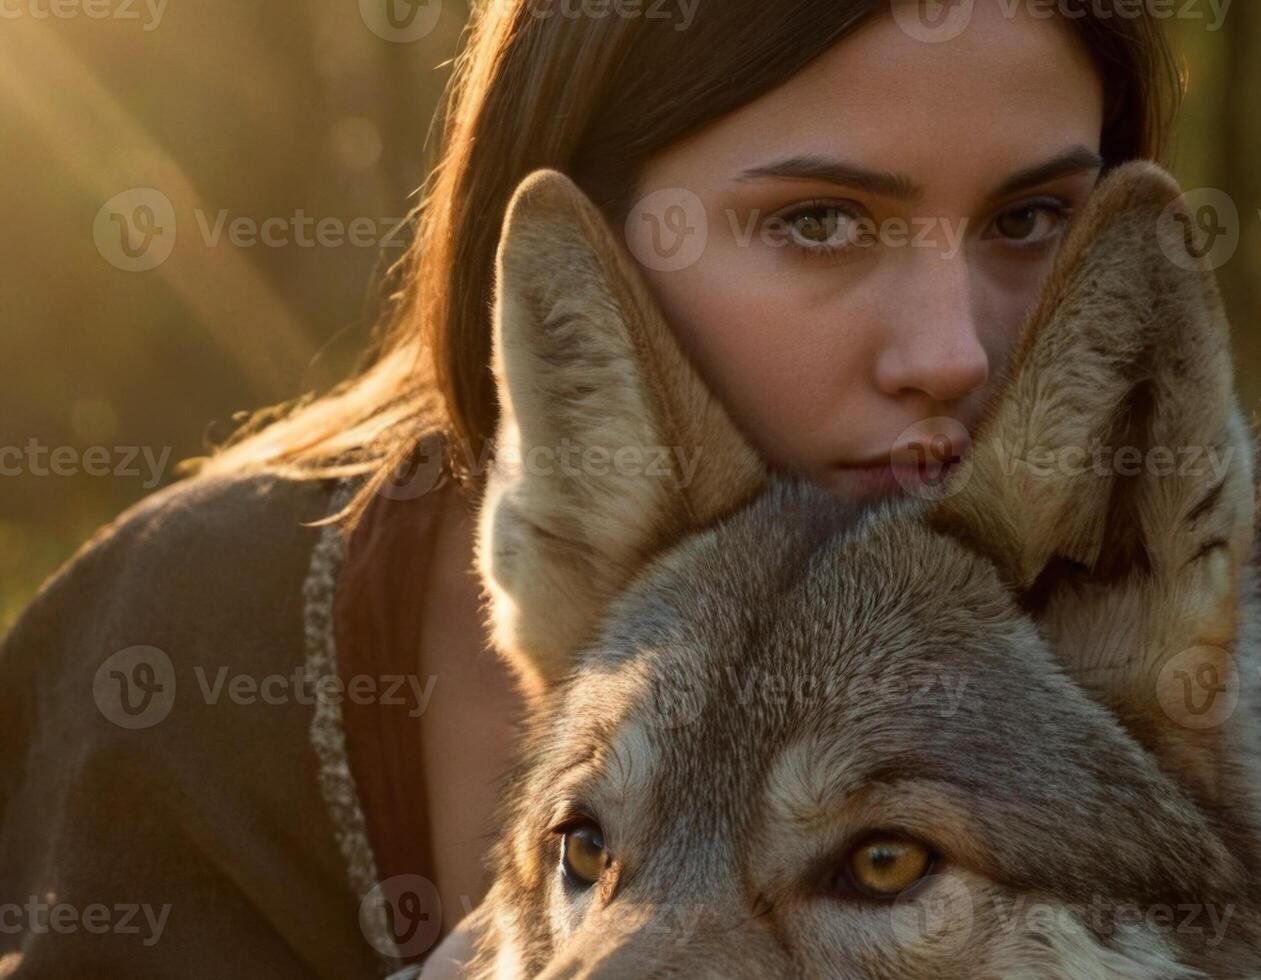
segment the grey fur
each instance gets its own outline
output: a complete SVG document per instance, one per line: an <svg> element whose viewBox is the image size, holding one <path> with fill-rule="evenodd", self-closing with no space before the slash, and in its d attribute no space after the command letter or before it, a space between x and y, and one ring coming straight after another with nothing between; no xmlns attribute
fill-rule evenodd
<svg viewBox="0 0 1261 980"><path fill-rule="evenodd" d="M705 465L729 478L709 482L702 507L638 478L594 487L591 475L545 476L503 467L492 481L482 515L481 561L500 645L534 691L535 710L519 764L510 780L491 897L479 913L477 977L563 977L1142 978L1261 977L1257 772L1258 596L1253 566L1253 447L1235 407L1224 322L1209 275L1169 263L1166 212L1178 190L1154 165L1133 164L1106 178L1065 245L1002 388L980 427L972 459L941 500L891 502L861 514L804 483L759 471L718 408L705 405ZM501 252L501 300L496 342L548 357L499 359L506 439L532 445L558 431L593 445L606 437L644 444L680 430L667 397L645 392L645 334L656 363L678 357L589 204L563 176L540 172L515 197ZM1092 445L1121 435L1144 447L1176 440L1236 451L1227 470L1184 477L1038 476L1025 468L1031 446ZM942 856L928 879L893 903L859 898L832 885L850 846L876 828L922 838ZM579 811L599 818L613 864L585 893L561 880L558 825ZM1233 706L1205 726L1169 702L1185 651L1204 649ZM537 279L558 248L571 258L541 301ZM564 629L552 630L535 582L552 582ZM566 301L566 347L549 347L556 304ZM591 386L592 351L602 366L625 364ZM535 407L545 424L517 404L544 390ZM696 382L673 360L669 377Z"/></svg>

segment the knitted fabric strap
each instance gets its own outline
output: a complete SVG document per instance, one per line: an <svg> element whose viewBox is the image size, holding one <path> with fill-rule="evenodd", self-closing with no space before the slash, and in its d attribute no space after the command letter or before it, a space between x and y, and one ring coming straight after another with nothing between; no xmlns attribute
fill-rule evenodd
<svg viewBox="0 0 1261 980"><path fill-rule="evenodd" d="M337 691L340 682L333 612L339 575L346 558L345 532L338 522L324 526L311 555L309 570L303 586L305 634L305 677L314 690L314 711L309 730L310 740L318 761L320 788L332 820L337 843L344 859L351 888L360 901L360 925L366 940L381 955L383 975L403 965L391 931L386 897L380 887L377 867L356 782L350 766L340 697L328 697L324 692ZM342 481L332 496L330 515L338 513L347 505L357 488L357 481Z"/></svg>

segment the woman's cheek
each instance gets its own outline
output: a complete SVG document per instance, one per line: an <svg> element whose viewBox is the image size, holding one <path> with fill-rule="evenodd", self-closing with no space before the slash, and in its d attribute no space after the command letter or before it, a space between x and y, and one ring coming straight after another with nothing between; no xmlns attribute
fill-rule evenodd
<svg viewBox="0 0 1261 980"><path fill-rule="evenodd" d="M854 391L845 377L859 351L849 335L852 325L834 300L800 278L750 261L751 250L724 256L714 254L692 268L659 281L655 291L672 326L704 379L757 449L774 463L794 468L809 464L810 448L819 433L830 428L845 390Z"/></svg>
<svg viewBox="0 0 1261 980"><path fill-rule="evenodd" d="M1051 268L1053 255L1037 260L1016 260L996 258L982 258L975 278L978 314L977 321L982 327L982 341L990 355L991 377L1001 371L1040 299L1043 285Z"/></svg>

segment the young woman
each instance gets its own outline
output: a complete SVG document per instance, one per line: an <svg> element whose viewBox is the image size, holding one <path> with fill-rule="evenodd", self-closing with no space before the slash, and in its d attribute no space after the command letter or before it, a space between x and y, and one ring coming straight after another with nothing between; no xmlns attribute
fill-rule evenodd
<svg viewBox="0 0 1261 980"><path fill-rule="evenodd" d="M859 502L900 490L916 446L958 438L984 405L1068 223L1104 170L1132 157L1159 157L1179 84L1157 22L1128 3L1071 4L1049 17L1046 5L984 0L948 5L944 20L915 0L736 0L616 5L534 0L487 0L478 7L445 104L443 141L422 201L413 252L401 269L396 321L377 360L344 388L247 437L208 463L199 477L136 508L98 536L44 589L0 650L0 909L20 905L25 929L0 931L0 976L370 976L392 963L420 961L484 893L483 854L520 704L505 671L486 647L472 562L472 516L497 416L487 349L493 260L505 206L522 177L543 166L568 172L621 232L690 356L755 446L777 467L802 473ZM134 928L87 929L85 908L135 906ZM82 915L80 928L55 930L47 922L59 903ZM704 247L680 262L677 239L705 227Z"/></svg>

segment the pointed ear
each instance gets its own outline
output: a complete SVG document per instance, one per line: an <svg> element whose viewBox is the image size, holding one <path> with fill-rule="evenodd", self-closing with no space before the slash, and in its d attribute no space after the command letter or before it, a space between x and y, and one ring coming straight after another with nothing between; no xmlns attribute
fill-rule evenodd
<svg viewBox="0 0 1261 980"><path fill-rule="evenodd" d="M590 640L605 608L650 557L688 532L702 528L748 500L765 483L765 467L694 372L626 252L616 240L599 211L569 179L556 171L537 171L521 184L510 203L499 251L493 347L501 415L494 462L479 519L479 565L491 601L490 614L495 643L535 690L564 676L581 644Z"/></svg>
<svg viewBox="0 0 1261 980"><path fill-rule="evenodd" d="M1234 697L1217 699L1223 725L1239 700L1238 668L1233 659L1241 617L1242 580L1252 547L1254 518L1253 439L1236 405L1228 329L1212 274L1195 256L1204 254L1198 226L1173 179L1152 163L1125 164L1103 179L1069 234L999 390L974 433L973 449L931 517L935 524L989 556L1044 624L1070 672L1111 706L1145 742L1185 771L1206 777L1213 749L1201 736L1221 726L1178 706L1186 666L1194 677L1235 678Z"/></svg>

